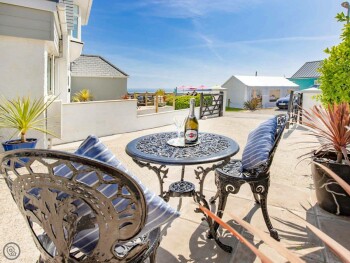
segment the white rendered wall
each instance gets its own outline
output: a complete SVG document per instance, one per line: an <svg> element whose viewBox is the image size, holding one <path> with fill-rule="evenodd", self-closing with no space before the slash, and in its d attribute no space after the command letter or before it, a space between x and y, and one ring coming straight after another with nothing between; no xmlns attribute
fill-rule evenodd
<svg viewBox="0 0 350 263"><path fill-rule="evenodd" d="M80 103L76 103L62 104L62 139L53 139L53 144L59 144L77 141L85 139L87 136L93 134L99 137L128 132L141 130L168 125L173 123L173 117L179 115L185 118L188 114L188 109L138 116L136 108L137 102L136 100L117 100L115 101L107 101ZM198 117L199 108L196 108L196 114Z"/></svg>
<svg viewBox="0 0 350 263"><path fill-rule="evenodd" d="M69 50L69 43L70 39L68 35L64 34L62 37L62 49L61 56L55 60L55 64L56 68L55 69L56 73L55 80L55 93L63 103L67 103L70 102L70 85L71 81L70 76L70 63L69 59L70 55Z"/></svg>
<svg viewBox="0 0 350 263"><path fill-rule="evenodd" d="M226 83L222 85L222 87L227 89L226 91L225 106L226 104L228 99L230 99L230 105L226 106L238 108L243 108L243 103L247 100L246 96L246 86L240 81L233 76L226 82Z"/></svg>
<svg viewBox="0 0 350 263"><path fill-rule="evenodd" d="M46 95L46 70L47 54L45 42L46 41L4 36L0 36L0 95L10 99L13 98L26 96L30 96L30 98L38 98ZM39 139L38 146L41 148L46 146L45 135L40 133L30 132L27 137L34 137ZM10 140L13 132L2 129L0 131L0 141Z"/></svg>
<svg viewBox="0 0 350 263"><path fill-rule="evenodd" d="M120 100L123 96L127 94L127 78L118 78L96 77L78 77L72 76L71 79L72 83L71 84L71 96L73 97L75 93L79 92L83 89L89 89L93 97L93 101L114 100Z"/></svg>
<svg viewBox="0 0 350 263"><path fill-rule="evenodd" d="M3 36L0 36L0 93L7 98L12 98L20 96L43 97L45 93L44 85L46 85L46 67L47 53L45 49L45 41L20 38Z"/></svg>
<svg viewBox="0 0 350 263"><path fill-rule="evenodd" d="M315 97L321 94L322 94L321 90L317 91L305 91L307 92L300 91L303 92L303 97L302 108L306 110L310 110L313 106L320 105L321 105L321 102L316 100L316 98Z"/></svg>

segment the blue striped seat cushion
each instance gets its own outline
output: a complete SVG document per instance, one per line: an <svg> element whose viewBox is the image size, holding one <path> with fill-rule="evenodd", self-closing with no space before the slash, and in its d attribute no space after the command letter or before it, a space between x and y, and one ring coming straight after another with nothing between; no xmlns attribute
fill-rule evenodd
<svg viewBox="0 0 350 263"><path fill-rule="evenodd" d="M138 235L136 239L144 239L144 236L162 225L172 221L180 215L178 211L169 206L164 200L150 190L134 175L121 164L121 163L105 145L95 136L89 136L80 146L75 153L76 154L95 159L106 163L119 169L124 172L136 181L142 188L148 208L146 223L144 227ZM73 246L78 247L82 253L89 253L96 246L99 236L99 232L97 226L95 228L79 232L73 242ZM89 186L92 186L98 182L98 178L94 172L90 173L77 175L77 180ZM113 184L108 184L102 185L97 189L107 197L110 197L117 193L118 189L117 185ZM77 209L76 213L80 216L88 215L92 212L89 206L79 200L73 201ZM58 176L67 177L73 176L71 171L66 165L62 165L54 168L54 174ZM112 202L117 211L122 211L128 204L126 199L116 198ZM65 198L68 194L61 192L58 193L58 198ZM109 175L104 175L104 180L112 179ZM78 166L77 169L82 168L82 166Z"/></svg>
<svg viewBox="0 0 350 263"><path fill-rule="evenodd" d="M277 117L273 117L259 125L258 127L249 134L247 144L243 151L242 158L242 166L243 170L251 170L257 168L261 165L267 164L268 158L269 158L269 154L273 146L275 140L275 136L277 128Z"/></svg>

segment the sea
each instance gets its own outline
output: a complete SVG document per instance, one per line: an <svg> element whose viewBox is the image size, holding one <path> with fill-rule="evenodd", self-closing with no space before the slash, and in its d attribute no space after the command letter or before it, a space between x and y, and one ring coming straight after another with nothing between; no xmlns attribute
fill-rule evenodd
<svg viewBox="0 0 350 263"><path fill-rule="evenodd" d="M140 88L128 88L128 93L143 93L147 92L150 93L154 93L159 89L152 88L148 88L144 89ZM163 90L167 93L173 93L174 91L174 89L165 89Z"/></svg>

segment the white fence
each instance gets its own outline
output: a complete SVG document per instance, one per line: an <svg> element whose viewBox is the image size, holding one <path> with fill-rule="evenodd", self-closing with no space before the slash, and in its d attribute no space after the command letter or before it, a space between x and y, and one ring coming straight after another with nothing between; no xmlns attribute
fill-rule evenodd
<svg viewBox="0 0 350 263"><path fill-rule="evenodd" d="M88 135L93 134L100 137L104 136L147 129L168 125L173 123L173 117L179 115L186 117L188 113L188 109L150 114L141 115L137 115L137 100L116 100L114 101L98 101L82 103L76 103L62 104L62 137L59 139L53 139L53 144L59 144L77 141L85 139ZM198 109L197 110L197 117L198 115Z"/></svg>

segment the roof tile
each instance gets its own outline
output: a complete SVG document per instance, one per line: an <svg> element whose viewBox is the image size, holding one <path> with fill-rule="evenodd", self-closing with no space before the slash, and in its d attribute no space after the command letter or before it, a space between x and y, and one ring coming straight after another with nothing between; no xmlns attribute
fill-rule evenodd
<svg viewBox="0 0 350 263"><path fill-rule="evenodd" d="M71 70L71 76L90 77L108 77L112 78L125 77L129 76L124 72L100 56L92 55L82 55L72 63Z"/></svg>
<svg viewBox="0 0 350 263"><path fill-rule="evenodd" d="M318 61L307 62L290 78L319 78L321 74L318 72L318 68L320 68L322 63L322 60Z"/></svg>

